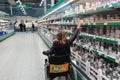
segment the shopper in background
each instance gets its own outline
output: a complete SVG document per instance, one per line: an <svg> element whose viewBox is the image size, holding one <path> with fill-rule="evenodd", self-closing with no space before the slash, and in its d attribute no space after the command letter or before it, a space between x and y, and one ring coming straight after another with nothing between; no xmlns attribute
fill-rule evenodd
<svg viewBox="0 0 120 80"><path fill-rule="evenodd" d="M14 32L16 30L16 26L15 26L17 22L16 20L13 24L14 24Z"/></svg>
<svg viewBox="0 0 120 80"><path fill-rule="evenodd" d="M25 23L26 27L26 32L28 32L28 21L26 19Z"/></svg>
<svg viewBox="0 0 120 80"><path fill-rule="evenodd" d="M35 30L35 26L32 22L32 32L36 31Z"/></svg>
<svg viewBox="0 0 120 80"><path fill-rule="evenodd" d="M19 23L20 29L21 32L25 31L26 33L26 26L23 20L22 19L20 25Z"/></svg>

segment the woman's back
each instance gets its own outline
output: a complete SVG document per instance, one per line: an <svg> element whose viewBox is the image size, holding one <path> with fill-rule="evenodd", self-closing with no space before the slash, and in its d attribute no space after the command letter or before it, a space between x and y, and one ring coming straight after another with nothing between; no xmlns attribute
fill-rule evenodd
<svg viewBox="0 0 120 80"><path fill-rule="evenodd" d="M55 56L61 56L66 54L70 54L70 46L73 42L77 36L78 33L80 28L81 24L80 20L78 20L77 29L72 37L68 40L66 38L66 34L63 32L59 32L56 36L57 38L54 42L53 40L53 44L51 48L49 49L51 50L45 51L42 53L45 55L50 55L55 54Z"/></svg>
<svg viewBox="0 0 120 80"><path fill-rule="evenodd" d="M58 41L54 41L53 45L54 43L53 47L54 45L54 48L53 54L55 54L55 56L61 56L66 54L70 54L70 48L69 39L68 41L67 39L66 44L62 44Z"/></svg>

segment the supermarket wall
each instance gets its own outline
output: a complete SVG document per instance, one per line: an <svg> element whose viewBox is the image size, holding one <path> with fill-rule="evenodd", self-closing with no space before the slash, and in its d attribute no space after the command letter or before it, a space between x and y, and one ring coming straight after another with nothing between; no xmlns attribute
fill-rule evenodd
<svg viewBox="0 0 120 80"><path fill-rule="evenodd" d="M27 13L27 15L24 15L21 10L20 10L17 8L13 8L13 16L27 16L38 17L43 15L44 11L42 8L25 8L25 9ZM10 9L8 8L4 9L0 9L1 10L5 12L10 14Z"/></svg>

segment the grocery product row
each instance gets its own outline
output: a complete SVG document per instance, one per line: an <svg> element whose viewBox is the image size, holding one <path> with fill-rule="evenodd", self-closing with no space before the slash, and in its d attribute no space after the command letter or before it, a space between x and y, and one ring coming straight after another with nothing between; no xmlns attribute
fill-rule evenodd
<svg viewBox="0 0 120 80"><path fill-rule="evenodd" d="M75 60L75 65L84 72L85 72L86 76L87 74L89 78L90 77L91 80L108 80L112 79L119 80L120 75L119 66L120 68L119 62L120 64L120 46L115 44L96 41L95 39L89 39L83 36L79 35L77 39L76 39L74 43L71 47L71 50L72 54L71 54L73 58L71 59ZM55 39L54 38L52 35L51 31L57 30L52 28L51 29L51 30L46 31L46 27L44 31L43 28L39 31L43 34L43 38L44 37L48 40L47 43L47 45L48 43L50 47L52 45L50 45L52 41L52 40L50 42L50 39ZM67 37L68 38L69 38L74 34L69 34L68 32ZM74 29L73 27L72 29ZM112 74L109 74L110 73Z"/></svg>
<svg viewBox="0 0 120 80"><path fill-rule="evenodd" d="M14 25L11 20L6 18L4 14L3 16L3 13L0 13L0 18L1 16L0 23L0 42L7 38L11 36L15 33L14 30Z"/></svg>
<svg viewBox="0 0 120 80"><path fill-rule="evenodd" d="M60 11L63 12L58 14L60 15L56 15L59 13L55 12L56 13L49 15L46 19L46 17L39 21L42 22L58 19L67 18L68 18L76 16L82 16L82 18L85 14L85 16L89 14L90 15L94 13L95 14L95 13L99 14L101 12L112 11L112 13L117 12L115 11L119 11L119 9L118 9L120 5L119 2L119 0L103 0L105 1L101 0L96 0L98 1L89 2L91 1L83 2L77 1L70 5L69 5L62 10ZM96 15L98 16L95 20L95 21L98 20L104 20L102 19L106 20L105 19L109 20L107 19L114 20L120 18L118 17L119 13L118 14L111 14L113 15L109 14L105 15L107 16L103 15ZM92 18L96 17L95 15L94 17ZM102 16L101 17L101 18L98 17Z"/></svg>
<svg viewBox="0 0 120 80"><path fill-rule="evenodd" d="M95 54L91 51L85 49L75 45L73 45L71 51L72 49L72 54L74 61L75 59L74 63L86 74L92 79L90 80L119 80L120 76L120 66L117 64L108 60L107 59L102 57L103 56L99 56Z"/></svg>
<svg viewBox="0 0 120 80"><path fill-rule="evenodd" d="M46 41L48 46L50 47L52 44L51 44L55 38L57 36L55 36L58 31L62 31L66 32L67 36L67 40L68 39L73 35L75 31L77 26L76 21L76 19L81 19L81 23L82 23L80 32L79 33L77 39L76 39L71 47L71 56L72 64L74 67L76 74L77 72L76 76L79 72L81 75L79 76L83 78L83 80L119 80L120 78L120 19L119 15L120 5L120 0L103 0L87 1L81 0L83 1L77 1L71 0L72 2L58 10L54 12L49 13L41 18L39 21L41 27L39 31L47 41ZM75 79L78 80L80 79Z"/></svg>

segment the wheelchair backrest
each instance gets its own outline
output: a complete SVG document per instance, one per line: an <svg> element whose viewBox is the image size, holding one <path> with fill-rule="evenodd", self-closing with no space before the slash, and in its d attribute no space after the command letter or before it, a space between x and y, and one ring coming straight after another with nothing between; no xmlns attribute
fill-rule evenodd
<svg viewBox="0 0 120 80"><path fill-rule="evenodd" d="M56 56L50 56L49 59L49 63L52 64L58 64L69 63L70 61L69 55L67 54L68 55Z"/></svg>
<svg viewBox="0 0 120 80"><path fill-rule="evenodd" d="M61 73L68 72L69 68L69 61L70 63L69 55L64 55L62 56L53 56L49 57L49 61L50 65L49 70L50 73Z"/></svg>

